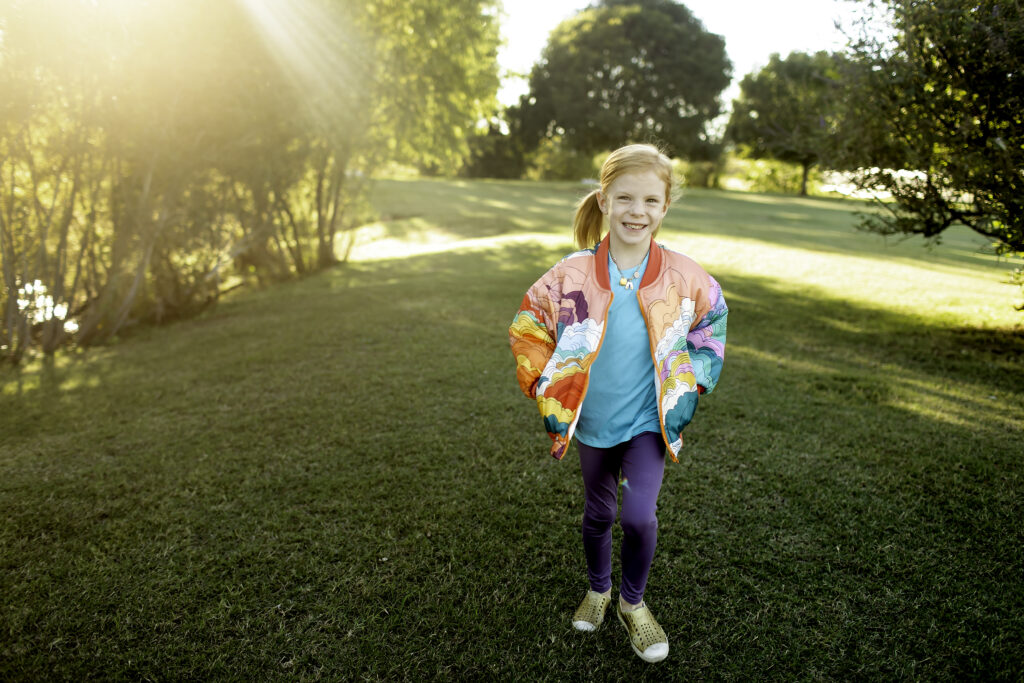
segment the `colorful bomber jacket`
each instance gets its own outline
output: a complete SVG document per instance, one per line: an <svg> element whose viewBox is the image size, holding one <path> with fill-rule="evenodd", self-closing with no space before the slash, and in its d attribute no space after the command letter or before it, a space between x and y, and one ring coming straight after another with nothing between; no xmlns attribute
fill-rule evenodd
<svg viewBox="0 0 1024 683"><path fill-rule="evenodd" d="M524 394L536 400L552 443L551 455L561 460L572 438L588 386L590 368L600 350L613 293L610 286L608 266L608 237L594 248L572 253L553 267L529 289L509 330L511 347L517 363L517 379ZM719 284L691 258L652 242L648 265L636 295L647 326L663 436L675 462L682 445L681 432L695 413L699 394L711 392L717 384L724 360L727 308Z"/></svg>

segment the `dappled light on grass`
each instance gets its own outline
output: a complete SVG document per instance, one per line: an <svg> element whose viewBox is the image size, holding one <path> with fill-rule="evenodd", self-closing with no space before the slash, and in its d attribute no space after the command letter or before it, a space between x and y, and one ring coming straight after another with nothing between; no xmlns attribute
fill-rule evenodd
<svg viewBox="0 0 1024 683"><path fill-rule="evenodd" d="M450 251L456 252L500 249L529 242L558 245L567 251L571 249L571 236L554 228L565 222L567 213L570 221L574 186L538 188L536 202L529 195L534 188L522 182L479 183L469 187L464 182L428 180L414 182L380 181L376 189L378 204L388 208L382 220L356 228L339 240L338 255L354 262L399 258Z"/></svg>
<svg viewBox="0 0 1024 683"><path fill-rule="evenodd" d="M506 246L533 242L551 245L565 244L564 240L545 234L517 234L492 237L461 239L453 239L450 234L428 227L418 232L409 239L387 237L387 229L380 224L361 227L355 237L355 243L348 255L352 262L372 261L382 259L402 258L448 252L462 252L500 249Z"/></svg>
<svg viewBox="0 0 1024 683"><path fill-rule="evenodd" d="M864 303L893 311L919 315L924 319L938 318L950 324L1010 328L1020 325L1021 317L1012 307L1020 289L1007 282L1001 268L980 271L976 268L901 256L890 257L883 251L874 255L817 250L812 243L796 247L783 244L773 244L762 239L726 236L694 235L667 229L658 238L667 245L691 255L713 272L725 287L731 274L773 278L781 290L816 290L826 297ZM821 315L829 315L826 308Z"/></svg>
<svg viewBox="0 0 1024 683"><path fill-rule="evenodd" d="M1001 432L1019 428L1024 422L1024 406L1014 405L1005 390L994 393L991 386L973 381L970 377L937 377L908 370L902 364L885 361L884 353L872 353L869 346L844 355L841 362L828 359L826 355L801 350L799 346L780 345L777 353L731 341L729 348L732 365L754 361L760 364L774 365L782 373L797 373L808 378L802 391L825 398L831 397L838 405L844 402L844 396L858 396L869 399L874 405L902 410L926 418L974 430L993 430ZM834 326L846 336L855 336L866 331L862 326Z"/></svg>
<svg viewBox="0 0 1024 683"><path fill-rule="evenodd" d="M804 359L794 358L792 353L783 354L770 352L766 350L730 341L728 347L730 356L737 356L741 359L746 358L768 364L775 363L777 367L794 369L804 373L816 373L825 374L837 372L826 364L814 362L811 357Z"/></svg>
<svg viewBox="0 0 1024 683"><path fill-rule="evenodd" d="M580 183L535 183L528 181L476 181L470 185L464 182L433 179L411 181L381 180L374 182L373 201L380 209L384 221L413 217L422 218L463 238L473 238L517 232L547 232L567 236L565 225L571 224L573 205L585 192ZM494 204L511 205L511 209L495 209Z"/></svg>
<svg viewBox="0 0 1024 683"><path fill-rule="evenodd" d="M101 389L106 377L105 373L95 373L84 371L81 366L82 355L71 352L52 356L34 357L21 368L0 367L0 399L18 399L38 392L49 400L58 401L66 400L67 396L81 390L94 390ZM90 354L91 359L98 360L109 355L109 349L93 349Z"/></svg>
<svg viewBox="0 0 1024 683"><path fill-rule="evenodd" d="M754 192L713 191L717 194L726 194L730 199L741 203L760 206L797 207L811 208L817 211L824 210L831 210L846 213L866 207L869 203L860 201L846 201L838 199L801 197L781 194L766 194ZM693 196L706 191L686 189L682 202L687 200L686 194ZM757 211L764 211L761 207Z"/></svg>
<svg viewBox="0 0 1024 683"><path fill-rule="evenodd" d="M894 383L898 390L892 402L893 406L933 419L974 430L983 429L993 429L1004 432L1021 431L1024 425L1024 407L1011 403L1012 396L1004 390L993 393L991 386L978 383L969 378L952 377L939 381L918 378L889 367L886 374L892 371Z"/></svg>

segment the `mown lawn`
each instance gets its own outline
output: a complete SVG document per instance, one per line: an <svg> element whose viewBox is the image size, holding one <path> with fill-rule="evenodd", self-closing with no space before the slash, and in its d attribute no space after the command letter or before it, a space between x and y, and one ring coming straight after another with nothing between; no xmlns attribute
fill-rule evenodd
<svg viewBox="0 0 1024 683"><path fill-rule="evenodd" d="M0 680L216 680L497 678L506 680L1019 679L1024 675L1024 349L1016 289L1002 283L1009 266L977 252L974 237L960 232L929 252L915 242L889 243L853 230L849 202L692 191L673 210L660 239L695 256L722 282L730 307L729 347L722 382L687 431L685 461L669 465L659 505L660 537L647 598L670 635L672 654L659 666L640 663L614 619L591 637L575 633L568 620L586 585L578 532L583 495L574 451L562 463L551 460L535 407L517 391L505 330L526 288L566 250L575 185L452 181L381 182L376 200L385 220L360 232L349 264L296 283L237 295L199 319L137 333L117 344L0 375L0 558L3 586Z"/></svg>

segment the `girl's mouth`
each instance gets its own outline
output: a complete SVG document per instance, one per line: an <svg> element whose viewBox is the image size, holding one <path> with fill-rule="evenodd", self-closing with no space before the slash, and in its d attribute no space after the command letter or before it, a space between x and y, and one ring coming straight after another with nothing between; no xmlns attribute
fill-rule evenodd
<svg viewBox="0 0 1024 683"><path fill-rule="evenodd" d="M622 223L623 227L633 231L642 231L647 227L646 224Z"/></svg>

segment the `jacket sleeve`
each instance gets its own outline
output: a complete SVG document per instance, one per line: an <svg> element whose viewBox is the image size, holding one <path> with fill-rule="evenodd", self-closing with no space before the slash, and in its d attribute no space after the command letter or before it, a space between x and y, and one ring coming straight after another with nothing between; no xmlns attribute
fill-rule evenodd
<svg viewBox="0 0 1024 683"><path fill-rule="evenodd" d="M687 335L687 345L700 393L710 393L715 387L719 379L724 361L728 310L719 283L708 274L708 286L701 291L703 301L698 300L697 309L707 311Z"/></svg>
<svg viewBox="0 0 1024 683"><path fill-rule="evenodd" d="M519 310L509 329L510 345L517 364L516 375L520 388L527 397L536 399L536 385L546 364L553 354L556 346L557 327L550 311L546 289L538 282L524 296Z"/></svg>

